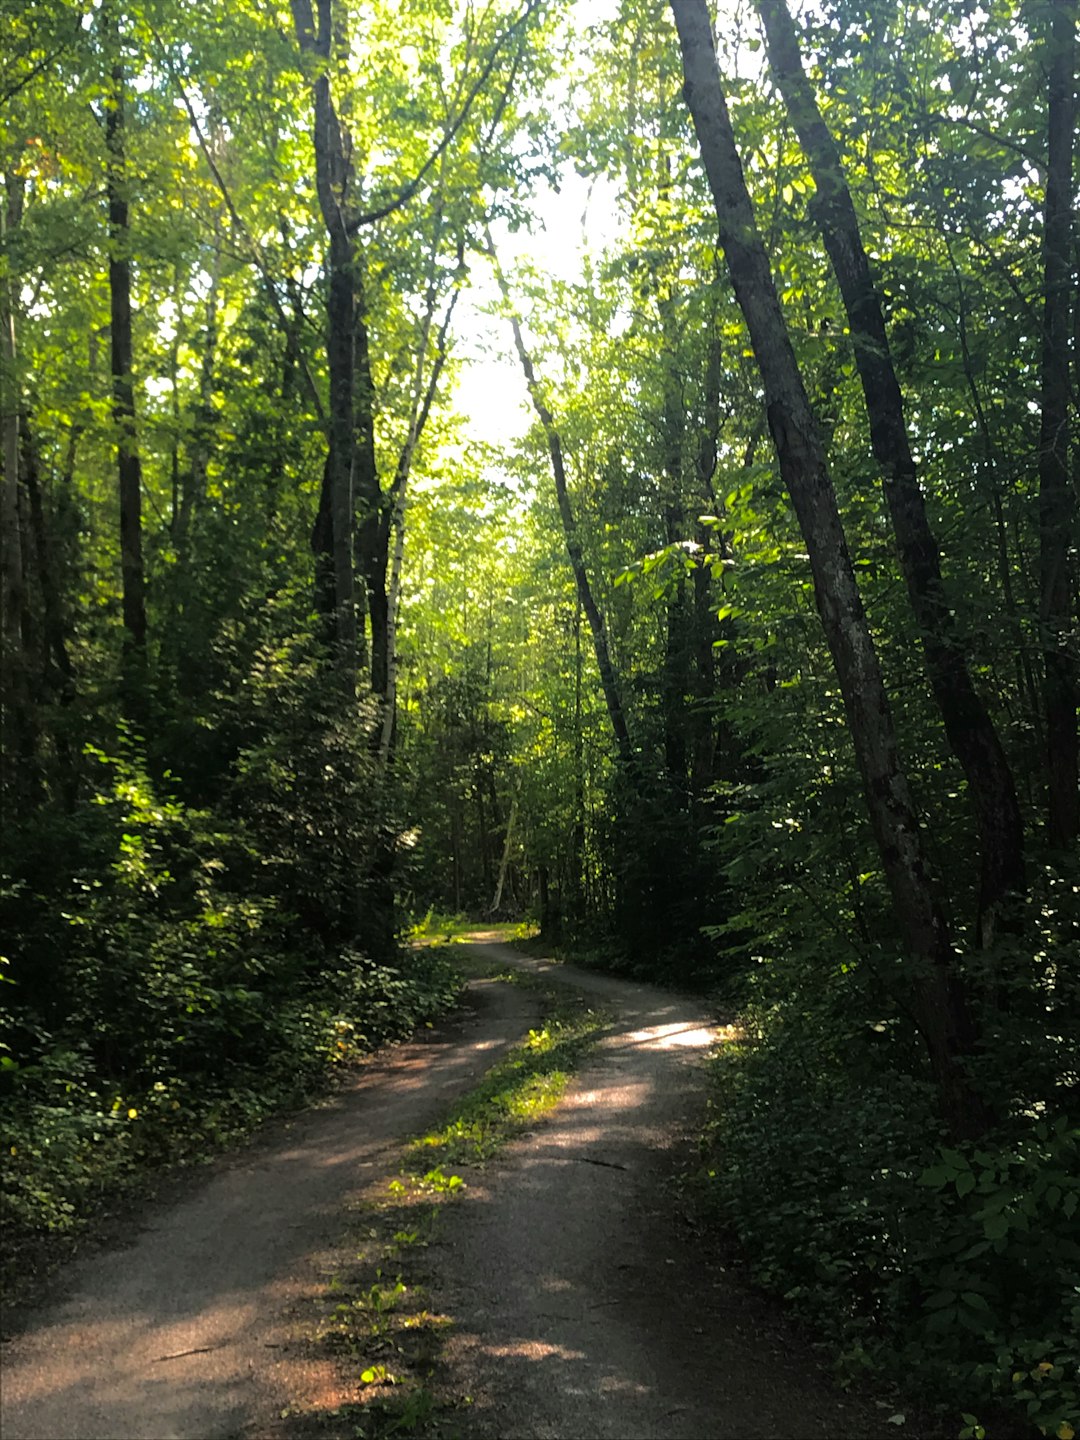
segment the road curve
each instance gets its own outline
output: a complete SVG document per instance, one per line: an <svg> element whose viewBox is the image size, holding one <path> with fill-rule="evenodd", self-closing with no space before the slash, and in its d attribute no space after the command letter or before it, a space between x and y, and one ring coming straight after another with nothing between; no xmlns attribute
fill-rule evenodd
<svg viewBox="0 0 1080 1440"><path fill-rule="evenodd" d="M535 999L520 987L473 983L467 1011L421 1040L389 1049L369 1063L331 1101L271 1126L258 1143L234 1156L177 1201L152 1206L131 1244L92 1256L71 1266L61 1277L62 1294L30 1318L21 1333L2 1347L3 1382L0 1388L0 1434L4 1440L213 1440L274 1432L283 1407L323 1409L344 1400L335 1368L294 1342L298 1318L325 1287L323 1252L340 1241L348 1203L378 1179L397 1175L402 1138L431 1125L537 1018Z"/></svg>
<svg viewBox="0 0 1080 1440"><path fill-rule="evenodd" d="M716 1035L699 1000L531 958L496 943L477 944L480 957L595 996L613 1020L557 1109L482 1170L467 1171L464 1197L445 1207L439 1237L423 1256L431 1305L454 1322L433 1386L454 1408L450 1429L464 1440L556 1440L870 1436L881 1433L880 1421L832 1388L775 1310L732 1279L716 1249L684 1219L671 1185L705 1105L704 1059ZM355 1431L332 1418L338 1407L361 1397L346 1365L297 1339L341 1256L348 1203L398 1171L402 1143L428 1127L538 1020L538 995L523 986L474 980L466 1013L428 1036L380 1055L327 1104L271 1127L260 1142L228 1160L171 1203L153 1205L130 1245L87 1257L63 1273L63 1294L39 1310L3 1349L0 1431L4 1440L219 1440L289 1436L283 1410L333 1440Z"/></svg>
<svg viewBox="0 0 1080 1440"><path fill-rule="evenodd" d="M881 1435L881 1420L833 1387L775 1308L740 1285L726 1269L717 1246L687 1223L673 1185L702 1119L705 1089L703 1061L717 1037L702 1002L574 968L524 959L502 945L486 945L485 955L594 996L614 1020L556 1112L480 1174L468 1175L464 1199L445 1216L442 1242L430 1256L433 1302L455 1322L446 1350L445 1399L472 1402L455 1415L454 1429L468 1440L565 1440L730 1437L831 1437Z"/></svg>

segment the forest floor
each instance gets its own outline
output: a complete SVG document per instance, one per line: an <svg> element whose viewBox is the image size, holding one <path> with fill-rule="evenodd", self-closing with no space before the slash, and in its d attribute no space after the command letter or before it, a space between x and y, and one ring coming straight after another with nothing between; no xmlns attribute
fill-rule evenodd
<svg viewBox="0 0 1080 1440"><path fill-rule="evenodd" d="M741 1283L722 1244L695 1223L678 1190L705 1104L704 1060L717 1035L700 1001L535 958L480 937L461 951L473 967L526 977L473 979L464 1011L418 1040L384 1051L327 1103L266 1127L257 1142L150 1205L126 1242L75 1261L31 1314L6 1317L0 1430L5 1440L224 1440L228 1437L350 1436L414 1433L464 1437L834 1437L894 1434L887 1408L837 1391L780 1311ZM403 1184L403 1159L409 1139L432 1129L541 1018L545 987L567 987L603 1008L603 1029L556 1107L484 1161ZM393 1393L398 1361L423 1370L422 1384Z"/></svg>

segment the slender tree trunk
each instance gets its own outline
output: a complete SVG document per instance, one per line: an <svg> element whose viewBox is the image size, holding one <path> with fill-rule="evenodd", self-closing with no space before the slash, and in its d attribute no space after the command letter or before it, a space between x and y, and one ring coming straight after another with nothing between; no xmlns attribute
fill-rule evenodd
<svg viewBox="0 0 1080 1440"><path fill-rule="evenodd" d="M25 765L32 729L30 714L29 666L24 644L25 570L19 498L20 399L18 378L12 278L0 275L0 462L3 468L0 496L0 574L2 581L0 635L0 703L2 710L3 789L6 795L17 795L25 789ZM18 221L21 199L20 181L8 175L4 192L0 194L0 240L5 240Z"/></svg>
<svg viewBox="0 0 1080 1440"><path fill-rule="evenodd" d="M534 409L545 432L555 485L557 502L580 605L589 623L602 688L619 758L628 773L633 775L635 767L633 751L617 678L611 658L603 616L592 592L578 530L569 495L561 438L552 413L542 394L531 359L526 348L520 321L512 312L510 318L516 347ZM497 276L504 299L509 303L509 291L504 278L496 263ZM487 240L489 254L495 259L494 247L489 233Z"/></svg>
<svg viewBox="0 0 1080 1440"><path fill-rule="evenodd" d="M1044 656L1044 702L1047 729L1048 829L1051 844L1062 848L1074 846L1080 830L1080 779L1078 759L1076 660L1069 647L1076 619L1073 598L1075 585L1076 499L1071 490L1069 468L1069 383L1072 168L1075 120L1075 64L1076 0L1051 0L1051 29L1049 47L1048 156L1043 235L1044 299L1039 467L1040 617Z"/></svg>
<svg viewBox="0 0 1080 1440"><path fill-rule="evenodd" d="M393 549L387 598L386 639L386 683L383 718L378 757L384 769L389 762L395 722L398 678L397 625L403 569L408 484L416 448L427 422L447 356L447 343L451 321L460 290L455 289L439 329L430 373L425 386L424 377L430 329L434 312L434 294L430 292L416 364L409 429L400 453L390 496Z"/></svg>
<svg viewBox="0 0 1080 1440"><path fill-rule="evenodd" d="M134 390L131 291L131 253L124 68L120 55L120 38L115 16L109 11L104 21L115 58L111 71L111 85L106 101L107 192L109 219L109 268L112 410L116 434L119 491L122 606L125 635L125 692L129 711L142 715L145 700L147 623L145 575L142 548L142 479Z"/></svg>
<svg viewBox="0 0 1080 1440"><path fill-rule="evenodd" d="M812 209L841 290L868 415L873 452L883 472L884 488L909 597L920 632L931 686L952 748L966 776L980 837L981 871L976 929L981 946L990 945L1010 895L1023 891L1025 877L1023 824L1012 773L990 714L974 685L942 579L940 550L926 513L880 302L836 144L822 118L814 92L803 69L795 27L785 0L756 0L764 28L770 65L811 168L817 192Z"/></svg>
<svg viewBox="0 0 1080 1440"><path fill-rule="evenodd" d="M37 450L28 420L24 415L21 428L22 473L30 511L30 527L34 542L37 581L41 596L43 624L43 656L56 673L49 681L69 700L74 694L74 674L68 646L60 593L55 571L41 487Z"/></svg>
<svg viewBox="0 0 1080 1440"><path fill-rule="evenodd" d="M57 697L62 708L69 706L76 697L75 677L67 641L67 629L48 522L45 512L36 446L28 417L23 416L21 428L21 468L29 509L37 581L41 599L42 626L41 663L43 693ZM66 726L60 718L52 729L59 770L59 787L68 814L74 810L78 783L78 761Z"/></svg>
<svg viewBox="0 0 1080 1440"><path fill-rule="evenodd" d="M691 617L689 612L686 577L679 573L668 598L662 688L665 764L669 779L678 790L686 788L688 762L688 729L687 698L690 688ZM685 435L685 401L676 366L678 338L673 298L669 293L658 301L665 353L664 362L662 430L663 466L667 492L664 505L665 539L669 547L686 540L683 500L683 447ZM661 193L671 190L666 185Z"/></svg>
<svg viewBox="0 0 1080 1440"><path fill-rule="evenodd" d="M342 130L333 101L328 70L334 46L332 0L319 0L317 28L310 0L290 0L299 46L323 62L312 86L317 196L328 236L327 267L327 358L329 377L329 403L327 421L328 453L312 543L315 554L317 598L324 611L332 595L333 631L342 683L348 692L355 686L357 663L357 628L353 562L354 340L356 313L353 270L354 246L346 218L347 194L352 174Z"/></svg>
<svg viewBox="0 0 1080 1440"><path fill-rule="evenodd" d="M985 1128L986 1116L964 1073L961 1059L974 1045L974 1029L965 995L954 972L952 947L945 919L934 897L914 807L900 762L892 713L858 589L818 428L802 381L748 193L719 76L708 9L703 0L671 0L682 52L686 95L715 204L722 245L738 303L744 315L764 386L768 418L782 476L792 500L808 549L817 605L839 680L868 807L909 966L916 1018L925 1040L943 1114L954 1135L975 1136Z"/></svg>
<svg viewBox="0 0 1080 1440"><path fill-rule="evenodd" d="M375 450L375 387L372 373L363 280L359 274L354 274L354 286L358 299L354 338L355 374L356 378L354 471L356 483L356 554L357 566L364 582L369 631L370 682L374 695L386 697L389 677L389 604L387 581L389 564L390 514L380 483Z"/></svg>
<svg viewBox="0 0 1080 1440"><path fill-rule="evenodd" d="M192 516L205 498L214 424L213 393L219 331L219 305L222 251L221 216L215 211L213 250L210 271L210 284L206 300L204 335L201 342L198 401L190 451L188 474L182 489L176 530L179 545L183 548L189 536Z"/></svg>
<svg viewBox="0 0 1080 1440"><path fill-rule="evenodd" d="M583 676L581 630L582 615L580 601L575 598L574 619L574 708L573 753L574 776L573 787L574 804L570 861L572 888L570 909L572 925L579 931L583 928L588 914L588 900L585 883L586 819L586 791L583 713Z"/></svg>
<svg viewBox="0 0 1080 1440"><path fill-rule="evenodd" d="M719 543L722 558L728 548L724 536L699 523L696 539L701 548L693 573L693 660L691 726L691 791L695 804L699 806L711 787L714 776L716 745L713 705L716 683L716 642L721 636L713 605L712 566L702 559ZM713 482L718 457L722 352L717 318L713 315L703 385L702 423L695 460L695 473L702 510L715 514L718 508ZM729 644L733 642L734 634L728 634Z"/></svg>
<svg viewBox="0 0 1080 1440"><path fill-rule="evenodd" d="M495 892L490 909L493 915L497 915L502 906L512 850L514 828L517 808L517 798L515 794L511 799L511 803Z"/></svg>

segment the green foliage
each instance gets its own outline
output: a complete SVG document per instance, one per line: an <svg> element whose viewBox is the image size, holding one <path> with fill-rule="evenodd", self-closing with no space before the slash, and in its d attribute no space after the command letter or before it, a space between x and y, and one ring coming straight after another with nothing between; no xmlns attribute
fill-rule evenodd
<svg viewBox="0 0 1080 1440"><path fill-rule="evenodd" d="M36 825L24 830L20 874L8 878L3 908L12 961L2 1069L5 1199L9 1221L19 1230L66 1228L82 1215L103 1187L147 1162L198 1154L319 1082L329 1068L404 1034L454 1001L460 982L435 952L414 952L391 966L332 940L331 928L303 930L264 878L268 868L289 902L290 854L275 871L250 830L215 827L209 814L162 796L130 746L117 758L94 751L96 800L71 823L70 871L46 872ZM334 875L325 871L330 901Z"/></svg>
<svg viewBox="0 0 1080 1440"><path fill-rule="evenodd" d="M709 1193L744 1243L757 1281L785 1296L828 1341L849 1381L873 1366L907 1388L915 1375L924 1398L974 1414L1012 1410L1049 1435L1076 1419L1080 1398L1076 1378L1080 1347L1080 1129L1063 1114L1044 1120L1023 1116L977 1145L956 1148L941 1141L930 1085L906 1060L893 1024L874 1023L848 988L848 1005L830 1009L804 1001L761 1014L753 1032L724 1047L717 1058L706 1164Z"/></svg>

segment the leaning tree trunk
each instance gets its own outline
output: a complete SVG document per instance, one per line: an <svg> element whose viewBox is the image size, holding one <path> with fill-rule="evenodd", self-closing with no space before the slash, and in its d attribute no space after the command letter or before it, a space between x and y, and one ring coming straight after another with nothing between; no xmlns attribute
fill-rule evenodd
<svg viewBox="0 0 1080 1440"><path fill-rule="evenodd" d="M558 508L580 605L588 621L607 710L619 758L627 774L633 775L635 770L633 750L614 666L611 658L603 616L592 591L579 534L569 494L561 438L552 413L542 394L531 359L526 348L520 321L512 312L510 318L516 348L533 406L545 433L551 462ZM509 292L504 278L496 265L499 283L505 300L509 303ZM489 253L495 258L490 234L487 238Z"/></svg>
<svg viewBox="0 0 1080 1440"><path fill-rule="evenodd" d="M394 543L390 560L386 615L386 680L379 750L380 763L384 769L390 762L396 720L398 677L397 626L404 569L405 523L408 500L408 486L415 451L429 418L448 353L448 335L460 289L455 287L438 331L430 373L425 384L424 375L430 330L434 315L435 296L431 291L423 325L415 370L409 427L400 452L390 493L390 534Z"/></svg>
<svg viewBox="0 0 1080 1440"><path fill-rule="evenodd" d="M692 617L688 600L689 585L685 576L677 572L667 603L665 646L662 680L665 766L669 780L680 793L687 787L689 718L686 702L691 689ZM664 347L661 435L662 465L666 489L664 504L665 542L671 547L687 540L685 526L683 456L686 423L684 397L677 362L678 331L675 319L673 294L669 291L657 300Z"/></svg>
<svg viewBox="0 0 1080 1440"><path fill-rule="evenodd" d="M357 663L357 636L353 552L354 337L356 311L353 282L354 247L346 216L346 198L352 174L341 127L331 93L328 69L333 49L332 0L319 0L317 28L310 0L290 0L295 29L300 49L321 61L312 86L317 197L328 236L327 359L329 376L328 451L312 543L315 554L317 599L331 626L342 682L347 691L354 687Z"/></svg>
<svg viewBox="0 0 1080 1440"><path fill-rule="evenodd" d="M951 747L966 776L980 837L981 869L976 929L981 946L992 944L999 918L1024 885L1023 824L1012 773L990 714L972 682L965 650L943 585L939 547L926 513L880 302L837 147L821 115L814 92L803 69L795 27L785 0L756 0L764 28L770 65L812 171L817 193L812 209L841 290L868 415L873 452L883 472L884 488L909 597L921 635L929 678Z"/></svg>
<svg viewBox="0 0 1080 1440"><path fill-rule="evenodd" d="M819 432L798 367L750 200L720 79L706 0L671 0L682 51L686 99L693 120L717 214L721 244L764 385L768 419L782 476L796 511L809 554L817 606L839 680L870 817L892 899L899 932L910 959L913 1008L928 1051L942 1113L954 1136L975 1136L985 1128L986 1114L964 1075L962 1060L973 1046L974 1029L964 992L955 974L950 934L932 889L913 802L900 762L892 713L856 581Z"/></svg>
<svg viewBox="0 0 1080 1440"><path fill-rule="evenodd" d="M1076 618L1073 603L1074 575L1073 548L1076 542L1076 498L1071 491L1069 469L1069 357L1073 131L1075 122L1074 63L1077 0L1051 0L1051 22L1048 107L1048 156L1043 238L1044 295L1039 466L1040 616L1044 661L1044 692L1049 796L1048 827L1051 844L1062 848L1074 845L1080 830L1076 662L1069 645Z"/></svg>
<svg viewBox="0 0 1080 1440"><path fill-rule="evenodd" d="M119 54L120 40L115 18L110 14L105 18L114 55L106 108L107 190L109 222L109 269L112 411L116 434L119 495L122 607L125 636L124 659L124 689L129 712L141 714L145 700L147 621L141 518L142 479L134 392L131 293L131 255L124 68Z"/></svg>
<svg viewBox="0 0 1080 1440"><path fill-rule="evenodd" d="M386 697L389 680L389 613L388 578L391 519L389 506L380 484L375 447L375 388L371 365L364 282L357 263L354 267L354 293L358 297L354 336L354 360L356 381L354 459L356 522L356 563L364 583L364 599L368 618L370 682L374 695Z"/></svg>

